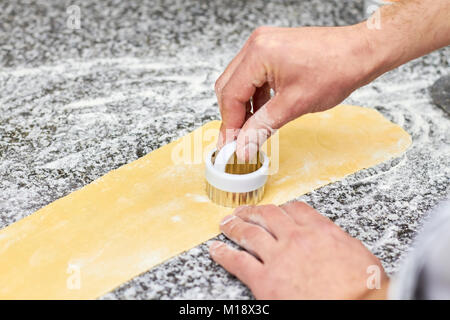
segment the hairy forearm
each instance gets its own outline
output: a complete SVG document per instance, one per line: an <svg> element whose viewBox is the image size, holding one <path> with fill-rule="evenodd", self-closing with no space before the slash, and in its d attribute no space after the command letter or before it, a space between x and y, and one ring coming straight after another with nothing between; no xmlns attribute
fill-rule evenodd
<svg viewBox="0 0 450 320"><path fill-rule="evenodd" d="M417 58L437 49L450 45L450 1L446 0L402 0L384 6L370 18L368 22L364 22L355 26L360 32L364 34L372 58L375 65L372 73L366 81L369 82L380 75L401 65L413 59Z"/></svg>

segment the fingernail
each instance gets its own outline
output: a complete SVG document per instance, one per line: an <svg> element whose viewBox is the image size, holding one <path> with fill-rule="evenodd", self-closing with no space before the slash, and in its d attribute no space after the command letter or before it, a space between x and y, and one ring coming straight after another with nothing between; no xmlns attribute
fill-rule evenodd
<svg viewBox="0 0 450 320"><path fill-rule="evenodd" d="M230 215L226 216L221 222L220 225L222 226L226 224L232 220L236 218L236 216L234 215Z"/></svg>
<svg viewBox="0 0 450 320"><path fill-rule="evenodd" d="M223 131L222 126L219 132L218 141L216 145L218 149L220 149L226 144L236 139L239 134L240 130L241 129L228 128L224 130Z"/></svg>
<svg viewBox="0 0 450 320"><path fill-rule="evenodd" d="M217 142L216 147L219 151L221 149L224 143L223 142L223 134L221 130L220 129Z"/></svg>
<svg viewBox="0 0 450 320"><path fill-rule="evenodd" d="M258 150L258 147L256 143L250 142L242 147L237 149L236 154L239 160L247 162L252 160L255 156Z"/></svg>
<svg viewBox="0 0 450 320"><path fill-rule="evenodd" d="M258 147L256 143L250 142L250 143L246 145L245 149L245 153L247 156L248 157L247 160L250 161L255 157L258 150Z"/></svg>
<svg viewBox="0 0 450 320"><path fill-rule="evenodd" d="M219 241L216 241L212 243L209 248L211 252L211 253L215 253L215 250L220 247L224 245L224 243Z"/></svg>
<svg viewBox="0 0 450 320"><path fill-rule="evenodd" d="M245 145L244 147L240 147L239 144L237 146L236 155L239 161L243 163L245 162Z"/></svg>

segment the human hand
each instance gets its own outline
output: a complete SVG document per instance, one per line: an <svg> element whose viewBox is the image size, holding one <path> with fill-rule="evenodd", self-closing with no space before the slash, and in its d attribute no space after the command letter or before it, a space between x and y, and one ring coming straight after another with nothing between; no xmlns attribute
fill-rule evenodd
<svg viewBox="0 0 450 320"><path fill-rule="evenodd" d="M215 89L223 122L218 141L218 149L225 143L237 139L237 155L240 160L248 160L254 156L258 148L274 131L290 121L306 113L326 110L342 102L352 91L368 83L380 75L413 59L450 44L450 2L446 0L403 0L381 7L374 20L379 19L379 26L374 28L365 22L345 27L318 27L284 28L260 27L253 32L240 51L216 82ZM276 94L270 98L270 88Z"/></svg>
<svg viewBox="0 0 450 320"><path fill-rule="evenodd" d="M260 145L276 130L288 122L306 113L323 111L340 103L353 91L372 79L377 62L364 37L363 27L356 25L347 27L323 27L289 28L261 27L255 30L237 55L216 82L215 89L223 121L220 132L218 144L219 149L227 142L237 139L237 155L240 160L252 159ZM275 94L271 99L270 88Z"/></svg>
<svg viewBox="0 0 450 320"><path fill-rule="evenodd" d="M222 233L248 251L235 250L222 242L216 241L210 246L210 253L213 259L249 287L257 299L355 299L369 297L375 297L366 285L370 275L366 272L369 265L380 269L381 292L386 293L387 278L379 260L358 240L351 237L328 219L303 202L292 202L279 207L274 205L254 206L243 206L236 209L232 215L226 217L221 225Z"/></svg>

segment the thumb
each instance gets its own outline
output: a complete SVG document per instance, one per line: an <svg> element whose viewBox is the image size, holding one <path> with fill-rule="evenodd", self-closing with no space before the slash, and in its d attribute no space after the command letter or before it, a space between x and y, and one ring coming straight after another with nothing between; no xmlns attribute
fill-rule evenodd
<svg viewBox="0 0 450 320"><path fill-rule="evenodd" d="M287 95L277 94L273 97L248 119L240 131L237 138L237 149L236 153L237 157L240 161L251 161L256 155L258 150L264 142L282 126L295 118L292 107L290 106L288 101L292 101L285 96Z"/></svg>

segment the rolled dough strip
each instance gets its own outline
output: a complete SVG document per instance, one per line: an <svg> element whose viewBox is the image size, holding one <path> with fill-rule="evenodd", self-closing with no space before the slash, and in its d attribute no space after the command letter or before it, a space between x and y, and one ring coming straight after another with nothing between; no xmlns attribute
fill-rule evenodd
<svg viewBox="0 0 450 320"><path fill-rule="evenodd" d="M210 202L205 194L204 174L202 156L193 153L193 146L207 149L212 148L218 132L219 122L213 120L183 138L167 145L135 161L109 173L79 190L50 204L27 217L0 231L0 298L51 299L96 298L152 267L219 234L219 222L232 209L218 206ZM280 155L278 172L269 178L263 203L281 204L305 193L342 178L358 170L372 166L403 153L411 143L410 136L400 127L390 122L375 110L352 106L342 105L328 111L304 116L290 123L280 130ZM185 163L188 158L191 163Z"/></svg>

